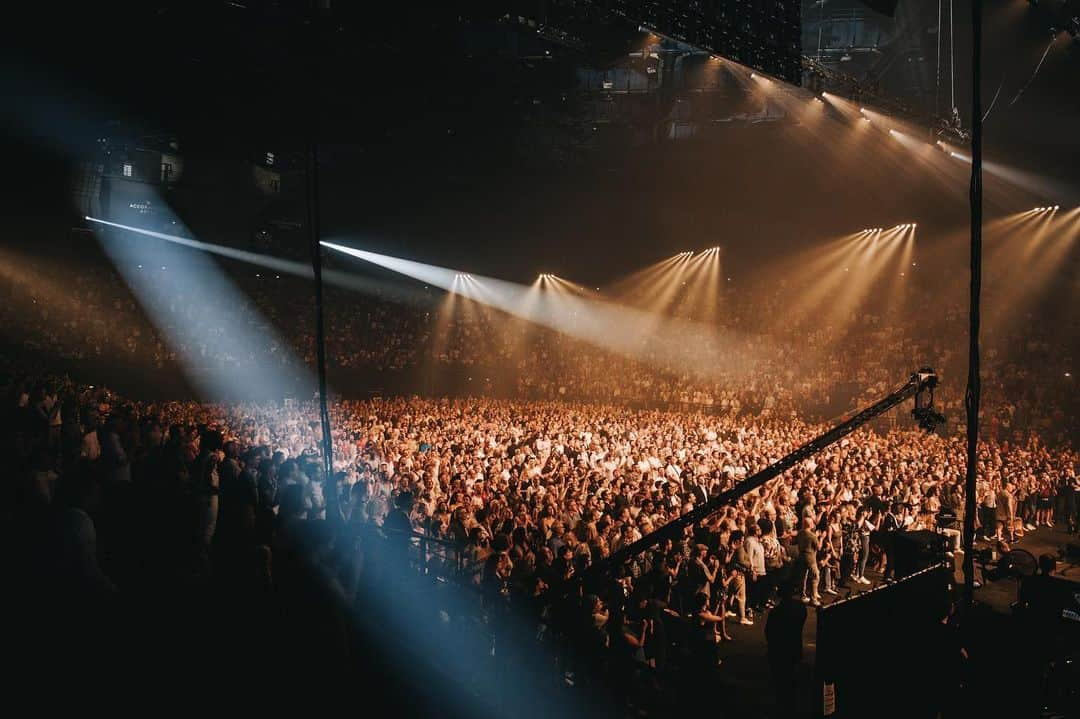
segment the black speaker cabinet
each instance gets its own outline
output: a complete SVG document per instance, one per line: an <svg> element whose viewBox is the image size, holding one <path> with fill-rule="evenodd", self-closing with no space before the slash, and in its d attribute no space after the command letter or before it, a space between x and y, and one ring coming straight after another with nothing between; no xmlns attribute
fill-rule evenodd
<svg viewBox="0 0 1080 719"><path fill-rule="evenodd" d="M943 535L927 530L900 532L894 534L894 557L897 578L905 577L931 566L943 560L946 549L946 539Z"/></svg>

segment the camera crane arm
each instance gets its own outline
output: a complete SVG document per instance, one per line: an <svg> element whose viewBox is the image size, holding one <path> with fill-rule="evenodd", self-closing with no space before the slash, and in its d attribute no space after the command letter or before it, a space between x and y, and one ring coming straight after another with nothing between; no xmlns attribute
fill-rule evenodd
<svg viewBox="0 0 1080 719"><path fill-rule="evenodd" d="M882 399L801 446L757 473L691 511L664 525L592 566L578 580L582 582L603 575L611 569L644 552L666 539L679 539L686 527L698 524L727 505L761 486L854 431L861 426L911 397L916 396L916 408L913 413L924 428L930 429L943 418L933 412L933 390L938 382L936 373L931 368L924 368L912 374L907 383ZM928 393L929 401L920 401L924 392Z"/></svg>

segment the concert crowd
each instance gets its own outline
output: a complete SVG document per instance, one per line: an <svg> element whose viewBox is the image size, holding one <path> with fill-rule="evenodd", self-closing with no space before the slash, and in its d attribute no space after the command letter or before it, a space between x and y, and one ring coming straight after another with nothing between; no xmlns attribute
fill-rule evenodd
<svg viewBox="0 0 1080 719"><path fill-rule="evenodd" d="M9 532L6 558L23 592L24 613L54 627L57 643L82 635L90 647L126 636L134 658L152 643L208 641L240 663L257 656L305 656L347 663L363 653L348 628L377 587L394 586L396 571L447 582L476 600L465 605L433 600L413 610L433 626L480 627L480 632L454 634L463 654L485 666L524 634L559 658L546 671L561 687L620 686L619 704L639 707L658 700L672 677L695 682L722 671L729 645L765 628L776 686L788 684L801 656L805 610L895 578L894 534L936 527L942 509L963 520L962 362L946 340L962 313L949 306L930 324L913 313L854 313L843 327L764 326L784 299L767 297L757 306L728 297L725 326L739 331L724 358L699 357L692 341L682 348L703 370L643 354L631 360L481 307L444 317L437 302L400 302L333 290L328 303L328 354L335 376L409 374L417 394L331 402L333 471L324 471L317 406L301 396L270 402L141 401L106 389L98 376L69 378L43 358L80 365L89 360L158 377L191 369L193 361L245 372L267 365L305 367L314 359L303 283L261 276L242 289L255 303L186 318L200 329L177 347L175 329L150 323L114 274L87 270L64 288L31 271L6 288L4 341L15 359L0 366L7 475L0 510ZM1077 531L1076 393L1070 392L1072 356L1038 327L1027 327L1023 343L998 335L987 353L976 522L980 536L1002 548L1039 527ZM591 571L613 553L725 491L825 430L836 417L886 394L929 360L943 377L937 405L952 421L938 434L923 433L901 410L856 432L688 531L604 572ZM438 376L451 366L487 379L449 396L415 378ZM178 617L168 636L147 638L137 629L165 610ZM264 345L239 347L230 329L243 325ZM959 558L959 532L947 528L949 556ZM176 305L183 312L185 287L175 286ZM34 642L30 651L46 656L49 643Z"/></svg>
<svg viewBox="0 0 1080 719"><path fill-rule="evenodd" d="M378 539L405 548L399 564L448 578L476 592L476 612L496 636L510 618L546 629L547 642L566 648L565 673L581 687L609 673L635 672L655 682L673 670L722 666L726 646L785 601L814 605L893 577L892 533L932 527L942 508L963 516L964 447L960 439L897 428L881 433L865 427L726 509L706 523L631 560L603 581L588 580L570 611L554 593L618 550L763 468L824 429L823 425L771 414L642 411L614 405L512 400L404 398L332 403L334 474L328 480L321 468L319 427L315 405L140 403L60 378L17 377L7 385L5 406L13 468L5 491L4 518L22 540L7 542L18 577L42 596L86 597L106 606L145 597L232 594L272 614L291 648L325 657L348 657L344 627L367 576L385 557ZM980 446L979 532L1006 544L1041 524L1077 530L1077 453L1028 434L1021 441L989 439Z"/></svg>

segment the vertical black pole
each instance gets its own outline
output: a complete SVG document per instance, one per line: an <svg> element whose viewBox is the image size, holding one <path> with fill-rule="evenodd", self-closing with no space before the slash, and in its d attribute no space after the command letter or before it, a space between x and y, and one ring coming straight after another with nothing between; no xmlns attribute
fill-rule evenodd
<svg viewBox="0 0 1080 719"><path fill-rule="evenodd" d="M313 97L309 131L309 145L307 155L307 216L310 239L315 299L315 334L320 418L322 431L322 449L325 484L324 498L327 503L327 520L335 526L340 515L336 484L334 480L331 427L327 398L326 362L324 324L322 267L318 173L317 121L319 104L319 79L316 55L319 51L317 10L314 6L310 32L311 90Z"/></svg>
<svg viewBox="0 0 1080 719"><path fill-rule="evenodd" d="M964 605L969 609L973 603L974 579L974 532L976 505L976 472L981 384L980 379L979 348L981 275L982 157L981 62L981 0L972 0L973 39L973 77L972 144L972 171L970 189L971 233L970 261L971 265L970 306L969 367L965 403L967 419L967 459L965 493L964 549Z"/></svg>
<svg viewBox="0 0 1080 719"><path fill-rule="evenodd" d="M933 116L936 121L940 113L940 106L941 58L942 36L942 0L938 0L937 43L937 49L935 70L936 74L935 91L935 103Z"/></svg>

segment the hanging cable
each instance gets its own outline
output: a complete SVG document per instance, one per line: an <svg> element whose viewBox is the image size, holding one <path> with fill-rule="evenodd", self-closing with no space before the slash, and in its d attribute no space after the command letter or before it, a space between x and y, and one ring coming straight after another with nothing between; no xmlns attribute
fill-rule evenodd
<svg viewBox="0 0 1080 719"><path fill-rule="evenodd" d="M986 123L986 120L990 114L996 103L1003 87L1004 81L1003 79L998 88L990 105L987 109L985 113L982 118L982 122Z"/></svg>
<svg viewBox="0 0 1080 719"><path fill-rule="evenodd" d="M1045 50L1031 77L1019 91L1010 103L1010 108L1019 100L1022 95L1035 79L1039 72L1049 52L1057 38L1055 33L1052 37Z"/></svg>

